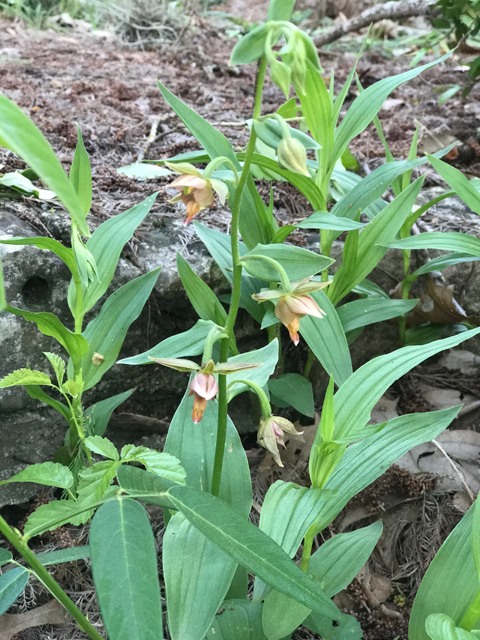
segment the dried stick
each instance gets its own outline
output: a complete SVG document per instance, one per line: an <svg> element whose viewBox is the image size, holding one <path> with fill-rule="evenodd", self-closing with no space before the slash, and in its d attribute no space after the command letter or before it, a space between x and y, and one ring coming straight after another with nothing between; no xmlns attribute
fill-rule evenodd
<svg viewBox="0 0 480 640"><path fill-rule="evenodd" d="M314 42L317 47L321 47L332 42L353 31L356 31L378 21L385 19L395 20L408 17L426 15L431 13L434 4L434 0L391 0L391 1L371 7L350 19L335 26L327 32L318 35L314 38Z"/></svg>

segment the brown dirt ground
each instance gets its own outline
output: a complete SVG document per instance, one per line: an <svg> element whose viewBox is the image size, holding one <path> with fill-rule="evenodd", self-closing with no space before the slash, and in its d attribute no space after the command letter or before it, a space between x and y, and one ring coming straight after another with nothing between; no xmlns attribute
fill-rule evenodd
<svg viewBox="0 0 480 640"><path fill-rule="evenodd" d="M66 168L70 165L76 140L75 122L79 122L92 163L95 188L92 213L99 217L118 213L138 202L156 188L150 183L139 183L116 174L116 169L135 161L145 143L155 117L161 116L156 137L147 154L147 158L159 158L198 148L196 141L181 125L162 98L156 85L157 79L221 130L238 147L246 142L243 128L229 126L224 123L241 121L249 117L253 100L254 66L231 70L227 64L233 41L206 22L182 44L156 51L138 51L120 48L115 44L84 34L31 31L12 21L2 21L0 25L0 90L24 108L53 146ZM432 69L395 91L391 96L405 103L379 115L395 156L406 156L417 121L422 121L424 134L437 135L450 132L472 148L467 166L461 166L470 174L480 177L480 157L471 142L477 140L480 115L480 87L473 91L467 101L456 97L439 107L434 88L463 80L465 72L460 69L458 59L451 59L447 64ZM390 640L398 636L405 638L406 617L401 607L394 608L401 618L386 618L369 612L368 605L359 614L368 640ZM368 52L360 62L358 69L364 86L407 69L409 59L386 60L380 52ZM375 167L384 157L384 150L371 126L350 145L362 167ZM337 84L344 81L355 59L354 54L340 53L334 49L320 55L327 77L334 69ZM284 219L294 215L303 205L297 195L286 187L276 189L275 202ZM272 111L283 102L283 95L270 83L266 84L264 112ZM378 494L391 489L398 479L395 473L383 480L387 488L376 485L363 501L370 501L374 514L378 501ZM10 152L0 151L0 169L1 173L24 167ZM353 585L351 592L358 603L364 600L357 587ZM423 487L416 488L414 494L424 507ZM456 518L449 514L443 531L449 530ZM65 541L55 538L45 543L63 546ZM93 596L84 585L84 599L91 601ZM297 638L313 638L301 630ZM353 89L347 100L348 105L355 96ZM209 212L200 215L208 224Z"/></svg>

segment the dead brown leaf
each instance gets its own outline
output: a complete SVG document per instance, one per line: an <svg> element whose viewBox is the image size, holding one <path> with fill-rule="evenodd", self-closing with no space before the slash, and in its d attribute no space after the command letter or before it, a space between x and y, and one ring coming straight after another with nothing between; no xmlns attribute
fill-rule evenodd
<svg viewBox="0 0 480 640"><path fill-rule="evenodd" d="M0 618L0 640L9 640L23 631L30 628L45 625L61 625L65 623L68 618L68 614L62 606L57 600L53 600L41 606L24 613L14 614L3 614Z"/></svg>

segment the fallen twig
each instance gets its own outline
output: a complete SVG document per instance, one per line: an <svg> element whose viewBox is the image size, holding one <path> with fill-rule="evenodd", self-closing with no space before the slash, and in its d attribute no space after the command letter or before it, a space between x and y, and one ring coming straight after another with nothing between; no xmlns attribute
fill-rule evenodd
<svg viewBox="0 0 480 640"><path fill-rule="evenodd" d="M426 15L430 13L434 5L434 0L400 0L402 1L391 0L391 1L371 7L361 13L346 21L338 24L328 31L318 35L314 38L314 42L317 47L321 47L334 41L351 32L356 31L378 21L386 19L395 20L408 17Z"/></svg>

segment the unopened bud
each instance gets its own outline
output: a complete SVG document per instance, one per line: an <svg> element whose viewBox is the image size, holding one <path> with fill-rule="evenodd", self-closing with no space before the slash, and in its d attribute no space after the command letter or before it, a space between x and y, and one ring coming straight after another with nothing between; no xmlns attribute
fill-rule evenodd
<svg viewBox="0 0 480 640"><path fill-rule="evenodd" d="M307 167L307 157L305 148L301 142L294 138L290 137L282 139L277 149L277 156L280 166L293 172L310 177Z"/></svg>
<svg viewBox="0 0 480 640"><path fill-rule="evenodd" d="M288 100L290 90L290 86L291 72L290 67L283 63L277 60L272 59L270 65L270 72L272 81L282 90Z"/></svg>

